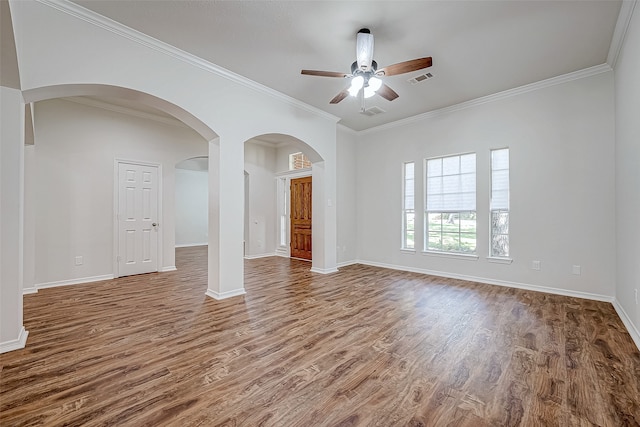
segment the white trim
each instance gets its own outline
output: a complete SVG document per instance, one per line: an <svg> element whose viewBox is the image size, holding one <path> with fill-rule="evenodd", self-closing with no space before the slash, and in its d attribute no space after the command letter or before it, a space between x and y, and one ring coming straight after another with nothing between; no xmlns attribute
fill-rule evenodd
<svg viewBox="0 0 640 427"><path fill-rule="evenodd" d="M96 26L139 44L203 70L284 102L288 104L337 123L340 118L254 81L212 63L152 37L69 1L63 0L36 0L40 3Z"/></svg>
<svg viewBox="0 0 640 427"><path fill-rule="evenodd" d="M349 260L351 261L346 261L338 263L337 263L336 267L339 268L345 267L347 266L360 264L358 260Z"/></svg>
<svg viewBox="0 0 640 427"><path fill-rule="evenodd" d="M206 243L199 243L181 244L176 244L175 247L176 248L195 247L202 246L208 246L208 242L204 242Z"/></svg>
<svg viewBox="0 0 640 427"><path fill-rule="evenodd" d="M525 85L457 104L417 115L360 131L358 135L365 135L369 133L378 132L399 127L426 120L436 117L484 104L503 100L511 97L579 79L593 76L613 70L608 64L602 64L581 70Z"/></svg>
<svg viewBox="0 0 640 427"><path fill-rule="evenodd" d="M325 274L329 274L338 272L338 269L336 268L330 268L324 269L316 267L313 267L309 270L314 273Z"/></svg>
<svg viewBox="0 0 640 427"><path fill-rule="evenodd" d="M479 259L478 255L470 254L459 253L449 252L445 252L425 250L426 251L422 251L422 254L428 256L433 256L447 258L457 259L461 259L471 261L475 261Z"/></svg>
<svg viewBox="0 0 640 427"><path fill-rule="evenodd" d="M312 177L312 168L305 168L301 169L293 170L281 172L276 173L275 176L276 178L280 178L284 177L289 178L293 178Z"/></svg>
<svg viewBox="0 0 640 427"><path fill-rule="evenodd" d="M361 264L391 269L395 270L404 271L462 280L500 286L559 295L606 302L612 303L615 297L605 295L541 286L522 283L499 280L451 273L439 271L403 266L389 264L370 261L359 260L358 262Z"/></svg>
<svg viewBox="0 0 640 427"><path fill-rule="evenodd" d="M221 300L229 298L246 294L245 288L241 288L236 290L219 293L209 289L205 292L205 295L210 297L216 300Z"/></svg>
<svg viewBox="0 0 640 427"><path fill-rule="evenodd" d="M25 347L27 339L29 332L22 326L17 339L13 340L7 341L0 343L0 354L12 351L21 349Z"/></svg>
<svg viewBox="0 0 640 427"><path fill-rule="evenodd" d="M179 120L174 118L161 116L153 113L140 111L132 108L111 104L107 102L84 97L68 97L64 98L61 98L61 100L101 109L126 115L154 121L169 125L185 128L191 128Z"/></svg>
<svg viewBox="0 0 640 427"><path fill-rule="evenodd" d="M114 279L114 274L106 274L108 275L103 275L86 277L74 279L69 279L57 281L47 282L34 285L38 289L50 288L55 287L71 285L89 283L93 282L109 280Z"/></svg>
<svg viewBox="0 0 640 427"><path fill-rule="evenodd" d="M401 253L410 254L415 254L417 252L416 249L401 248L399 249Z"/></svg>
<svg viewBox="0 0 640 427"><path fill-rule="evenodd" d="M285 258L290 258L290 257L287 251L277 250L276 249L275 256L277 256Z"/></svg>
<svg viewBox="0 0 640 427"><path fill-rule="evenodd" d="M23 295L34 294L38 293L38 291L37 287L34 286L32 287L23 288Z"/></svg>
<svg viewBox="0 0 640 427"><path fill-rule="evenodd" d="M355 130L349 127L348 127L341 123L337 123L337 126L338 130L341 130L352 135L358 135L358 131Z"/></svg>
<svg viewBox="0 0 640 427"><path fill-rule="evenodd" d="M276 256L276 253L274 252L270 253L266 253L253 255L246 255L245 254L244 259L248 260L255 259L270 257Z"/></svg>
<svg viewBox="0 0 640 427"><path fill-rule="evenodd" d="M491 263L504 264L510 264L514 261L513 260L512 258L500 257L493 257L489 256L485 258L487 259L486 260Z"/></svg>
<svg viewBox="0 0 640 427"><path fill-rule="evenodd" d="M625 326L632 339L636 345L636 346L640 351L640 330L639 332L624 309L617 299L616 297L612 303L615 310Z"/></svg>
<svg viewBox="0 0 640 427"><path fill-rule="evenodd" d="M159 269L158 272L166 272L177 271L177 270L176 266L166 266Z"/></svg>
<svg viewBox="0 0 640 427"><path fill-rule="evenodd" d="M630 0L632 1L624 0L622 3L614 31L609 50L606 62L610 67L615 68L621 50L624 44L625 37L636 5L636 0Z"/></svg>

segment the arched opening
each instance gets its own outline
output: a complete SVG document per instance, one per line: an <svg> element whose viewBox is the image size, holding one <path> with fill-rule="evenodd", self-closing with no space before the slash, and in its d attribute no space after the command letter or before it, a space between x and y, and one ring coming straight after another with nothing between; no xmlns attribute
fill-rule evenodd
<svg viewBox="0 0 640 427"><path fill-rule="evenodd" d="M25 189L24 254L25 266L24 287L26 292L36 292L38 288L101 280L129 274L119 265L123 256L118 233L121 199L118 194L118 167L122 163L149 166L157 170L157 216L152 219L158 244L146 252L157 255L157 264L151 271L169 271L175 269L177 172L176 165L189 166L185 158L191 159L191 165L207 164L208 141L217 137L216 133L186 110L154 96L129 89L102 85L65 85L26 91L24 96L33 106L36 135L35 145L25 147ZM207 229L208 214L205 210L203 218ZM208 237L205 231L202 243L206 243Z"/></svg>
<svg viewBox="0 0 640 427"><path fill-rule="evenodd" d="M313 262L313 241L321 238L313 233L318 231L318 227L313 227L313 212L322 207L320 203L312 203L315 197L312 192L312 182L315 174L317 179L321 180L323 159L314 149L301 140L289 135L272 133L260 135L245 141L245 191L246 197L245 210L245 258L249 259L275 255L305 259ZM302 210L306 212L303 225L294 225L296 210L291 208L293 201L297 200L294 191L292 199L291 183L299 180L307 180L306 198L300 198L300 202L306 205ZM308 159L308 162L292 162L293 157ZM297 246L305 247L301 252Z"/></svg>

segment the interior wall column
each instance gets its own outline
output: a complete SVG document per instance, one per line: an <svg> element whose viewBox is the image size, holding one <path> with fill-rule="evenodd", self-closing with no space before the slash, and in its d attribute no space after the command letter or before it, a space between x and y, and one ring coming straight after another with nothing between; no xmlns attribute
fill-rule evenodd
<svg viewBox="0 0 640 427"><path fill-rule="evenodd" d="M313 163L312 170L313 183L312 202L312 229L313 237L312 246L313 258L311 271L324 274L332 273L337 271L337 229L336 200L337 196L336 189L336 163L335 150L325 154L324 161Z"/></svg>
<svg viewBox="0 0 640 427"><path fill-rule="evenodd" d="M28 333L23 326L23 301L22 292L23 280L24 172L24 107L21 91L0 86L0 117L2 125L0 129L0 353L18 349L25 346Z"/></svg>
<svg viewBox="0 0 640 427"><path fill-rule="evenodd" d="M208 289L206 294L216 299L222 299L244 294L244 260L243 256L244 214L244 146L242 141L229 137L222 137L209 143L209 256Z"/></svg>

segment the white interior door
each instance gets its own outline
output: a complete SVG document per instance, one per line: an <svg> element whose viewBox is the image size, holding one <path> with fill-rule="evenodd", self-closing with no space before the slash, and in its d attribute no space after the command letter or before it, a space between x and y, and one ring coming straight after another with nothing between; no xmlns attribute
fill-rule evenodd
<svg viewBox="0 0 640 427"><path fill-rule="evenodd" d="M117 256L118 276L124 276L154 272L158 271L158 193L159 189L158 180L158 166L153 166L120 162L118 166L118 206L117 210L118 226L118 252Z"/></svg>

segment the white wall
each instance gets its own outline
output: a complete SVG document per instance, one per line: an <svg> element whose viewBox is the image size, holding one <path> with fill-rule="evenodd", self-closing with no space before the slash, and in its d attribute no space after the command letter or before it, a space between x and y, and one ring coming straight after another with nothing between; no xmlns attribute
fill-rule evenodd
<svg viewBox="0 0 640 427"><path fill-rule="evenodd" d="M556 85L392 128L375 130L361 134L358 146L358 226L359 257L362 261L436 272L446 275L499 283L552 288L556 291L602 298L611 297L615 294L614 161L614 117L613 72L605 73ZM467 152L477 152L477 187L478 261L422 254L422 214L417 210L417 253L400 252L401 220L401 164L407 161L416 162L416 207L424 205L423 158ZM510 147L511 172L511 254L514 262L509 265L488 263L490 148ZM530 268L532 259L541 261L541 271L535 271ZM572 275L572 265L581 265L582 275Z"/></svg>
<svg viewBox="0 0 640 427"><path fill-rule="evenodd" d="M616 121L616 204L615 208L617 231L617 280L616 299L626 314L628 320L632 325L627 325L629 329L634 328L636 343L640 347L640 306L634 292L640 292L640 245L640 231L636 228L640 213L640 81L640 7L636 5L615 69Z"/></svg>
<svg viewBox="0 0 640 427"><path fill-rule="evenodd" d="M189 128L162 123L63 100L37 102L35 119L36 141L33 167L27 168L34 173L36 240L35 263L35 281L38 285L113 274L114 159L121 159L162 164L162 217L159 223L163 233L161 269L175 266L175 232L174 228L175 202L174 172L176 163L184 159L207 154L207 142ZM83 256L84 263L80 266L73 265L75 256Z"/></svg>
<svg viewBox="0 0 640 427"><path fill-rule="evenodd" d="M274 254L276 249L276 183L275 179L276 165L276 148L258 144L248 141L245 145L245 170L248 174L248 197L249 205L244 208L248 209L247 216L249 222L245 245L245 255L250 257L261 255Z"/></svg>
<svg viewBox="0 0 640 427"><path fill-rule="evenodd" d="M358 259L357 248L357 229L359 210L356 197L357 191L356 185L357 177L357 134L343 127L339 127L337 135L337 207L337 262L343 264L352 262Z"/></svg>
<svg viewBox="0 0 640 427"><path fill-rule="evenodd" d="M64 96L104 94L110 96L128 95L129 99L144 100L198 126L203 135L210 135L209 158L218 175L210 173L209 246L209 271L207 295L218 299L244 293L243 283L244 187L244 142L258 135L278 133L294 136L310 145L324 161L316 183L324 186L316 194L323 197L314 206L314 233L322 233L314 242L314 271L330 272L335 270L336 224L335 209L327 208L328 200L336 200L336 117L257 84L95 14L70 2L51 3L10 1L23 95L28 102Z"/></svg>
<svg viewBox="0 0 640 427"><path fill-rule="evenodd" d="M24 109L20 91L0 86L0 116L2 125L0 127L0 353L23 347L27 336L23 326L22 294L23 266L22 244L23 216L22 176L23 172L23 155Z"/></svg>
<svg viewBox="0 0 640 427"><path fill-rule="evenodd" d="M208 241L208 171L204 171L184 169L176 169L175 174L175 188L176 192L175 201L175 243L176 247L186 246L207 245Z"/></svg>

